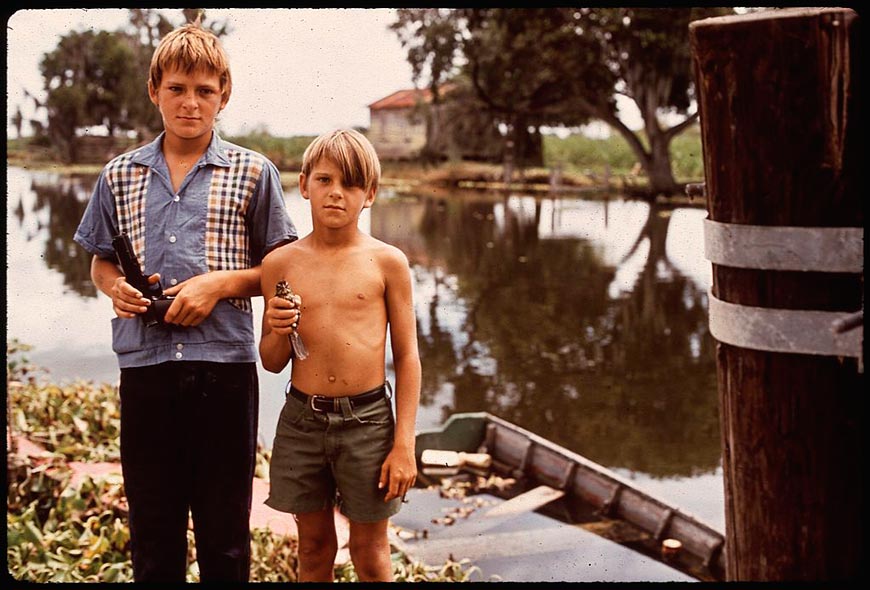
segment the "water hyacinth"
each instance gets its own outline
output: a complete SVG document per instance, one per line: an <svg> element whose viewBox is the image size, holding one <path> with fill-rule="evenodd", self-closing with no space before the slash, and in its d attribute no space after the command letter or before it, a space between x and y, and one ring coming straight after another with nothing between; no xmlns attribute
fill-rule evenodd
<svg viewBox="0 0 870 590"><path fill-rule="evenodd" d="M61 386L19 382L9 384L8 393L13 428L16 434L23 436L73 461L118 461L120 457L119 439L120 425L120 411L117 394L113 387L105 384L97 385L86 382L78 382Z"/></svg>
<svg viewBox="0 0 870 590"><path fill-rule="evenodd" d="M122 483L119 476L110 476L97 480L87 477L76 487L68 486L63 488L32 484L40 481L43 471L29 467L17 471L18 478L9 484L7 519L7 569L15 579L37 582L98 581L107 582L132 581L132 565L129 559L129 530L123 519L125 511L120 509L124 504L118 501L123 496ZM69 480L68 470L53 481L64 483ZM54 503L46 512L38 509L52 498ZM37 497L27 502L36 489ZM28 491L27 497L18 494L22 491ZM63 467L54 467L58 471L63 472Z"/></svg>
<svg viewBox="0 0 870 590"><path fill-rule="evenodd" d="M12 340L7 347L7 570L15 580L31 582L133 582L126 498L121 475L112 474L95 477L86 475L74 484L68 462L117 462L119 458L120 411L117 392L113 386L82 381L64 385L46 383L36 377L40 373L22 356L30 347ZM251 582L296 582L298 569L298 542L295 537L281 535L263 527L251 530ZM397 548L392 556L395 581L467 581L475 570L465 561L432 566L413 561ZM200 581L193 531L188 529L187 582ZM43 446L47 451L36 458L16 453L17 437L23 437ZM269 451L260 447L257 454L256 475L264 478L268 475ZM336 581L356 581L352 564L336 567Z"/></svg>

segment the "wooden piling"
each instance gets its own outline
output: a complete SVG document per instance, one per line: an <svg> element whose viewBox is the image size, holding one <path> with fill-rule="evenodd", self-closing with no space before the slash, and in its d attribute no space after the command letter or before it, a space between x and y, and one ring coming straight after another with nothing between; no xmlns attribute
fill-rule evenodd
<svg viewBox="0 0 870 590"><path fill-rule="evenodd" d="M860 166L866 166L859 92L859 16L849 8L779 9L774 11L694 21L690 27L703 141L708 218L723 224L828 228L863 228L863 213L858 183ZM834 580L858 579L862 565L863 491L861 422L864 374L858 358L759 350L717 342L717 366L725 491L726 541L726 577L731 581ZM713 264L712 296L726 302L761 308L855 312L863 307L863 272L821 272L817 270L770 270Z"/></svg>

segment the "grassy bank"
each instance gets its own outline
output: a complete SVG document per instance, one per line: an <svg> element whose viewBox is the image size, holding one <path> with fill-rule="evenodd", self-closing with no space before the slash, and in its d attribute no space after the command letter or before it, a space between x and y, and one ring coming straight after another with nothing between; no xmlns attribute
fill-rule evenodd
<svg viewBox="0 0 870 590"><path fill-rule="evenodd" d="M127 506L122 477L116 474L95 477L87 476L74 483L70 462L117 462L119 458L120 409L117 393L112 385L81 382L62 385L46 382L41 371L26 360L27 346L14 341L7 344L7 570L15 580L27 582L120 582L132 580L132 564L130 560L130 533L126 522ZM251 582L297 582L298 563L296 537L279 535L267 528L256 528L252 531ZM449 562L435 566L414 561L395 546L391 555L395 581L467 581L474 570L465 563ZM188 530L187 581L199 581L195 542L192 530ZM35 458L15 451L20 437L40 445L48 451ZM337 581L357 581L352 563L336 567ZM262 476L268 468L268 452L258 452L257 475Z"/></svg>
<svg viewBox="0 0 870 590"><path fill-rule="evenodd" d="M596 139L574 134L564 138L549 134L543 137L543 166L516 172L514 180L528 187L548 189L553 171L560 170L560 184L568 188L645 186L646 180L625 140L616 134L606 139ZM414 162L383 161L382 165L384 185L411 192L420 186L474 188L497 186L503 179L502 165L471 162L448 162L426 165ZM260 132L244 136L227 136L228 140L265 154L279 167L285 187L295 185L305 148L314 136L274 137ZM677 182L696 182L703 178L703 162L699 127L694 126L676 138L671 145L672 169ZM8 140L8 164L32 167L52 167L72 172L97 174L101 168L101 163L58 167L50 149L27 140Z"/></svg>

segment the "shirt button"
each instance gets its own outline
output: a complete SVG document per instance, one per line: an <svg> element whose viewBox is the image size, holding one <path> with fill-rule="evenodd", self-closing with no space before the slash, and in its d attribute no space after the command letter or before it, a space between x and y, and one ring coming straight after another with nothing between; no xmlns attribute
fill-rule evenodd
<svg viewBox="0 0 870 590"><path fill-rule="evenodd" d="M171 286L172 285L176 285L178 281L176 278L172 278L170 281Z"/></svg>
<svg viewBox="0 0 870 590"><path fill-rule="evenodd" d="M182 352L176 352L175 354L175 358L177 359L181 359L183 356Z"/></svg>
<svg viewBox="0 0 870 590"><path fill-rule="evenodd" d="M177 239L175 235L171 235L169 238L169 242L171 243L175 243Z"/></svg>
<svg viewBox="0 0 870 590"><path fill-rule="evenodd" d="M183 343L178 343L176 346L177 350L181 351L182 350L184 346Z"/></svg>
<svg viewBox="0 0 870 590"><path fill-rule="evenodd" d="M179 202L180 200L180 195L175 195L175 197L173 199L174 202Z"/></svg>

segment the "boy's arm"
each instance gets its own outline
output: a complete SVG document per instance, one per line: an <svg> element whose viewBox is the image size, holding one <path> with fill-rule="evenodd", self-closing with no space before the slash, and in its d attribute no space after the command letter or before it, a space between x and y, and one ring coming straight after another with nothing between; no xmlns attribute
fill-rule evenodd
<svg viewBox="0 0 870 590"><path fill-rule="evenodd" d="M287 332L283 329L288 320L292 320L291 303L279 297L275 297L275 285L281 279L279 256L274 252L265 258L262 265L261 282L260 289L264 299L264 308L261 335L259 346L260 357L264 368L269 371L275 373L281 372L290 360L292 351Z"/></svg>
<svg viewBox="0 0 870 590"><path fill-rule="evenodd" d="M297 236L295 228L287 213L278 170L271 161L265 160L263 171L258 181L246 215L246 222L249 228L252 267L247 269L214 271L195 276L164 291L165 295L176 296L165 317L165 321L185 326L195 326L207 318L219 300L227 298L246 298L260 295L261 271L260 267L267 252L282 244L294 241Z"/></svg>
<svg viewBox="0 0 870 590"><path fill-rule="evenodd" d="M390 256L385 267L387 312L389 320L392 351L395 370L396 422L394 445L381 471L381 483L389 487L385 500L403 496L415 482L417 473L415 452L416 418L421 386L421 366L418 349L416 323L410 268L406 256L396 249Z"/></svg>
<svg viewBox="0 0 870 590"><path fill-rule="evenodd" d="M113 238L119 233L114 194L108 182L108 165L100 173L85 211L73 237L74 241L84 248L84 250L93 255L91 263L91 278L95 286L112 300L114 312L120 318L131 318L146 311L150 301L140 292L126 281L122 271L117 264L116 254L113 244ZM158 280L160 275L153 275L148 279L152 284Z"/></svg>
<svg viewBox="0 0 870 590"><path fill-rule="evenodd" d="M220 299L231 298L252 297L260 294L260 265L247 269L214 271L200 274L164 290L164 295L175 296L175 300L168 309L165 318L166 322L184 326L196 326L207 318Z"/></svg>

